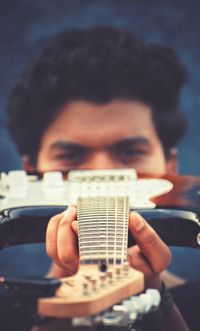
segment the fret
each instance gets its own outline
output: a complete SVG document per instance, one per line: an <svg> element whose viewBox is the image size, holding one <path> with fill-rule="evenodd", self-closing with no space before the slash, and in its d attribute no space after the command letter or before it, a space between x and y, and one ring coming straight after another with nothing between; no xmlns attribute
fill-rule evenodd
<svg viewBox="0 0 200 331"><path fill-rule="evenodd" d="M114 234L116 230L121 231L124 227L124 225L120 226L122 225L117 225L117 230L115 227L115 223L113 226L112 224L107 226L104 224L100 224L99 222L97 226L97 224L90 225L92 224L86 224L82 225L84 224L81 225L84 226L84 228L80 228L79 232L81 233L82 232L86 232L91 229L92 230L96 230L98 226L98 230L100 231L104 231L106 229L110 230L111 234L113 229L114 229Z"/></svg>
<svg viewBox="0 0 200 331"><path fill-rule="evenodd" d="M113 239L116 237L112 236L108 236L110 237L108 239L105 235L103 236L92 236L90 242L95 242L101 238L107 240L108 245L109 243L113 243ZM123 237L122 233L121 235L117 236L117 237L120 241ZM79 241L79 245L81 245L82 241L80 238ZM85 240L83 241L84 243L85 241ZM87 246L87 243L86 244Z"/></svg>

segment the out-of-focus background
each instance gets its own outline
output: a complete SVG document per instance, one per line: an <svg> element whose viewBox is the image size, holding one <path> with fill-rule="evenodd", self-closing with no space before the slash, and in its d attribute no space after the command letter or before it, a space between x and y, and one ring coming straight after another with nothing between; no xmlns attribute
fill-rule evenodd
<svg viewBox="0 0 200 331"><path fill-rule="evenodd" d="M189 121L189 130L179 147L180 173L185 174L200 175L200 137L199 133L200 119L200 45L199 41L200 31L200 3L194 0L190 1L186 0L157 1L149 0L107 0L103 1L87 0L34 0L0 0L0 43L1 47L0 56L0 171L7 171L13 169L18 169L22 166L20 159L6 132L4 124L6 100L13 83L24 68L43 46L51 36L67 28L78 27L82 28L97 25L112 25L128 29L137 33L146 40L157 42L175 48L190 72L190 81L183 92L181 105ZM19 275L44 274L48 269L49 261L45 254L44 245L29 245L25 247L10 248L0 254L0 274L12 274ZM200 279L200 251L189 249L175 248L174 253L174 259L170 269L180 275L189 279Z"/></svg>

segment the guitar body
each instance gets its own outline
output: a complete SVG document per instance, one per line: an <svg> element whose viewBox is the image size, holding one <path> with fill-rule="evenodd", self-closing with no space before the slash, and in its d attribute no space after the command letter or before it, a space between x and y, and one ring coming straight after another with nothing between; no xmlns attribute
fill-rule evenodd
<svg viewBox="0 0 200 331"><path fill-rule="evenodd" d="M168 175L159 177L141 174L138 178L154 178L165 179L172 183L173 188L164 194L151 198L151 201L154 202L154 208L146 206L139 206L139 208L130 206L130 210L136 210L143 216L158 233L163 240L169 245L199 248L198 237L199 232L200 204L200 178L192 176L174 176ZM46 228L49 220L52 216L62 212L66 209L68 202L68 182L65 178L66 186L64 193L64 198L60 199L52 199L52 196L49 200L38 194L38 187L41 192L41 174L37 174L29 176L29 180L33 186L39 199L30 199L18 198L13 200L11 205L6 201L9 191L8 186L4 184L5 180L0 180L0 213L0 248L21 244L40 242L44 242L45 238ZM134 245L134 240L129 234L129 246ZM134 186L134 182L130 185Z"/></svg>
<svg viewBox="0 0 200 331"><path fill-rule="evenodd" d="M138 176L128 169L124 170L73 171L67 180L56 173L48 175L41 180L41 176L16 176L13 183L7 176L3 175L0 182L0 248L4 248L14 245L44 241L47 225L50 217L66 209L68 203L77 203L79 235L80 267L78 272L75 276L61 279L61 286L57 289L54 297L38 299L38 311L40 315L52 317L82 317L88 315L95 315L121 301L141 292L144 288L144 278L141 272L128 267L126 259L127 255L127 246L135 244L134 239L128 233L128 222L129 212L136 209L149 222L167 244L199 248L200 212L200 179L194 177L176 176L163 176L159 178L145 175ZM102 273L102 266L106 268Z"/></svg>

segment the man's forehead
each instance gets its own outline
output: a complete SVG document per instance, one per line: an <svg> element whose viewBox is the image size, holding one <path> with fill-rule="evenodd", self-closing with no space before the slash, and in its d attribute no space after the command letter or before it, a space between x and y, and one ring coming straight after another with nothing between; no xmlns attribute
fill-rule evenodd
<svg viewBox="0 0 200 331"><path fill-rule="evenodd" d="M84 101L76 101L65 106L57 117L43 135L43 140L48 140L48 144L52 144L58 141L62 141L94 146L96 146L113 144L118 141L132 138L141 137L149 139L156 134L152 120L150 108L143 104L137 102L117 101L113 101L107 104L100 105Z"/></svg>
<svg viewBox="0 0 200 331"><path fill-rule="evenodd" d="M99 130L97 131L115 130L120 131L120 129L125 131L139 128L141 130L143 126L149 127L153 126L152 116L150 107L140 102L132 101L115 100L111 102L106 104L98 104L90 102L84 101L74 101L68 104L62 108L53 122L50 126L50 128L62 130L68 130L69 132L77 128L79 131L83 130Z"/></svg>
<svg viewBox="0 0 200 331"><path fill-rule="evenodd" d="M138 119L141 117L148 116L146 117L151 118L151 108L147 105L139 101L129 100L113 100L107 103L100 104L88 101L82 100L72 101L65 105L61 111L59 116L63 115L67 117L69 121L76 121L79 117L84 121L85 125L91 121L112 121L117 120L121 118L122 122L124 122L126 118Z"/></svg>

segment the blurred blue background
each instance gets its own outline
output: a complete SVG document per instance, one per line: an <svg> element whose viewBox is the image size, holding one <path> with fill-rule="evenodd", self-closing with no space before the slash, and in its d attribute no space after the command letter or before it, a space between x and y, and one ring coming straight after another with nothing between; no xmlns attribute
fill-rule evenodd
<svg viewBox="0 0 200 331"><path fill-rule="evenodd" d="M94 25L112 25L122 27L136 32L146 40L158 42L175 48L187 66L191 77L189 83L183 92L181 105L189 120L189 130L179 147L180 173L186 174L200 175L200 139L199 135L200 115L200 95L199 91L200 85L200 45L199 41L200 31L200 5L198 1L178 0L165 1L141 0L110 0L104 1L86 0L82 1L74 0L34 0L0 0L0 39L1 43L0 62L0 165L1 172L22 167L20 159L5 130L4 124L6 99L15 80L28 62L37 54L39 49L45 44L48 38L67 28L76 27L86 27ZM11 274L20 275L41 274L47 272L49 261L45 254L44 245L29 245L25 247L10 248L0 254L0 274ZM174 251L174 259L170 269L180 275L189 279L200 279L200 252L193 250L178 248Z"/></svg>

